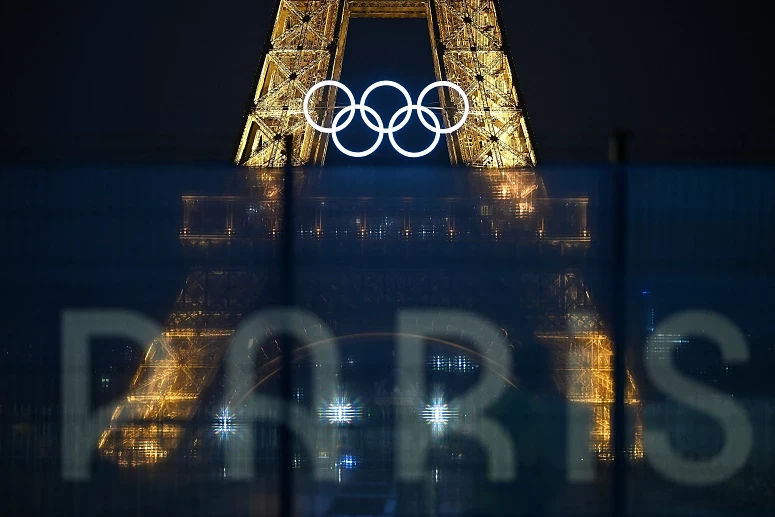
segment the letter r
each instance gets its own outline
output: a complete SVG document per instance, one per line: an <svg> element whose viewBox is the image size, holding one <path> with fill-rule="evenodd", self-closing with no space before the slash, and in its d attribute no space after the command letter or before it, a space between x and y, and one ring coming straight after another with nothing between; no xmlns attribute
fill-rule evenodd
<svg viewBox="0 0 775 517"><path fill-rule="evenodd" d="M503 377L511 374L512 355L505 336L495 324L480 317L459 310L434 310L417 309L399 311L397 326L398 336L397 348L398 386L402 393L410 393L416 390L423 396L426 392L425 379L425 339L434 338L470 343L476 351L485 356L481 379L472 389L449 404L458 409L461 420L452 429L466 433L476 438L484 448L488 457L488 475L492 481L512 481L516 475L516 454L510 437L501 424L494 419L484 416L485 410L495 403L508 387ZM398 411L397 478L404 481L418 481L423 477L426 457L430 442L430 430L428 424L421 420L416 408L401 407Z"/></svg>

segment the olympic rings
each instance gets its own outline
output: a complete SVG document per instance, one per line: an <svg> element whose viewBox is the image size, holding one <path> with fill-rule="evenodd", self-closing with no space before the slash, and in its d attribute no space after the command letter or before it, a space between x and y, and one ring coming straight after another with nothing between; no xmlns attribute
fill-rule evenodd
<svg viewBox="0 0 775 517"><path fill-rule="evenodd" d="M412 103L411 96L404 87L394 81L379 81L368 88L361 97L360 102L356 104L354 95L345 85L337 81L325 80L312 87L305 96L303 108L304 115L308 123L319 132L333 135L333 143L343 154L356 158L362 158L370 155L380 147L386 134L395 150L407 158L419 158L430 154L440 141L442 134L450 134L462 128L470 113L469 100L464 90L456 84L446 81L434 82L422 91L416 104ZM464 101L464 112L460 121L451 128L443 129L438 117L431 109L422 105L426 96L433 88L448 87L456 91ZM342 90L348 97L350 104L335 116L332 128L325 128L314 121L309 110L309 102L316 91L326 86L333 86ZM414 111L416 111L424 127L435 134L434 142L425 150L418 152L409 152L400 147L393 136L408 124ZM348 127L354 119L356 111L360 111L361 117L367 126L378 134L377 142L370 148L361 152L350 151L339 142L338 133ZM393 115L387 128L378 113L366 104L369 94L381 87L391 87L402 93L408 104ZM377 121L376 125L367 117L367 113ZM401 122L396 124L403 113L407 113ZM426 115L431 117L432 124L426 119ZM346 120L341 122L346 115Z"/></svg>
<svg viewBox="0 0 775 517"><path fill-rule="evenodd" d="M369 149L363 152L352 152L340 144L338 137L338 133L340 129L332 133L334 142L338 149L345 154L352 157L357 158L365 157L373 153L381 145L384 138L384 127L383 122L376 111L367 106L361 106L362 114L364 110L367 111L377 119L379 125L378 134L378 138L376 144ZM337 125L340 119L349 111L351 112L351 116L343 127L346 127L352 119L355 113L356 106L350 106L339 113L334 120L334 127L338 127ZM364 120L366 120L365 115L364 116Z"/></svg>
<svg viewBox="0 0 775 517"><path fill-rule="evenodd" d="M418 158L428 155L438 144L442 134L440 122L434 113L429 108L419 105L415 106L406 106L397 111L391 120L390 127L394 127L396 119L406 110L410 116L414 108L421 114L420 116L421 120L425 121L421 113L426 112L432 116L436 128L434 129L435 137L432 143L426 150L416 153L406 151L397 144L394 137L394 132L389 132L389 139L395 150L404 156L411 158Z"/></svg>
<svg viewBox="0 0 775 517"><path fill-rule="evenodd" d="M460 129L465 123L470 112L469 100L464 90L456 84L446 81L438 81L430 85L422 91L416 105L421 106L425 97L433 88L447 86L459 93L464 103L464 115L460 122L451 128L440 130L440 134L450 134ZM421 110L418 110L419 117L423 125L430 131L435 131L426 122Z"/></svg>
<svg viewBox="0 0 775 517"><path fill-rule="evenodd" d="M331 129L327 129L315 123L309 113L308 107L310 99L316 90L326 86L336 86L346 93L353 107L356 104L355 99L351 91L344 85L336 81L328 80L319 83L309 90L305 97L303 108L305 117L309 124L318 131L327 134L331 134L339 131L347 127L352 121L355 115L354 109L347 121L342 127L338 127L335 125Z"/></svg>
<svg viewBox="0 0 775 517"><path fill-rule="evenodd" d="M389 86L399 90L405 97L408 106L412 106L412 100L410 94L404 87L397 83L390 81L379 81L371 86L366 90L361 98L360 105L365 107L368 96L371 92L380 87ZM407 115L402 123L392 131L389 129L387 130L373 126L365 115L365 110L361 108L361 115L363 120L372 130L390 134L403 128L409 121L411 117L411 110L408 111ZM391 128L394 126L391 122Z"/></svg>

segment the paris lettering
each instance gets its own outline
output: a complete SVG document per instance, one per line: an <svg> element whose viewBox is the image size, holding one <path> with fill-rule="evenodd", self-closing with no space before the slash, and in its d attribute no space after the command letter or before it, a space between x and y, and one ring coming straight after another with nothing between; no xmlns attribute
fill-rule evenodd
<svg viewBox="0 0 775 517"><path fill-rule="evenodd" d="M677 313L662 322L645 345L644 364L647 377L665 396L713 419L724 432L724 444L714 456L703 459L689 459L673 448L668 431L643 425L642 438L644 457L654 470L673 483L695 486L711 486L727 480L745 466L752 450L753 432L749 416L733 397L679 372L672 353L654 354L658 346L665 347L653 336L703 337L717 347L726 363L745 364L749 361L749 347L740 329L725 316L711 311L694 310ZM395 351L396 391L426 393L427 342L447 340L451 332L480 360L482 368L476 384L443 407L466 417L450 420L450 432L462 433L479 443L485 453L488 479L497 483L517 479L519 451L503 424L487 413L509 389L509 375L517 359L500 327L491 321L473 313L449 309L401 309L395 316ZM254 357L258 351L257 341L268 339L267 330L290 337L308 351L317 368L311 369L312 390L317 397L329 392L342 364L336 337L326 323L315 315L298 309L280 308L261 311L247 318L237 327L225 356L225 392L243 423L242 439L225 442L225 465L229 479L236 481L252 479L255 440L251 437L255 423L287 425L303 445L311 451L318 447L336 451L337 444L335 428L320 420L317 413L301 404L266 395L253 386ZM110 338L130 340L141 346L157 343L163 334L160 324L141 314L119 310L66 310L61 316L62 354L62 477L69 481L87 481L90 477L91 461L107 428L123 422L114 403L91 410L90 380L91 376L90 351L92 340ZM427 471L426 456L432 446L432 427L415 408L396 406L394 459L398 481L419 483ZM588 443L593 423L593 408L570 401L566 405L566 476L570 483L592 482L596 475L596 464ZM311 454L317 480L334 480L337 471L323 467L319 454Z"/></svg>

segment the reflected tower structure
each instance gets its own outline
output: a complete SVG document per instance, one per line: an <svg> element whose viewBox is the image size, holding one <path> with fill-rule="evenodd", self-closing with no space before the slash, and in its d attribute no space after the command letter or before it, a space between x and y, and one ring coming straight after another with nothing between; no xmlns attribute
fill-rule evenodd
<svg viewBox="0 0 775 517"><path fill-rule="evenodd" d="M297 220L292 232L297 242L297 305L323 318L339 335L390 329L395 311L403 307L465 308L499 322L514 342L532 340L550 349L556 386L570 402L588 407L592 420L589 445L601 460L612 460L613 348L607 324L599 314L578 266L593 240L587 219L588 198L551 199L537 170L529 123L517 85L512 61L501 25L498 0L279 0L235 158L241 168L230 192L220 196L186 196L180 238L192 264L184 285L166 322L163 335L152 343L125 399L118 403L110 427L103 432L98 447L103 457L125 466L153 465L196 439L186 425L206 406L235 328L243 317L272 303L274 284L271 265L278 255L283 189L281 169L289 158L297 168ZM451 185L430 195L382 196L367 192L335 191L336 174L324 168L329 138L307 124L302 110L306 92L323 80L338 80L343 66L349 20L359 17L427 19L437 78L462 86L472 106L469 119L459 132L446 136L450 163L458 168L434 175ZM335 88L322 88L312 98L309 108L323 126L329 127L337 111ZM463 109L462 98L453 91L440 90L435 109L449 127L459 122ZM261 346L259 372L267 374L275 369L280 350L270 328L256 346ZM643 457L640 427L637 423L628 453L633 458ZM637 388L630 376L626 403L639 407ZM293 135L294 147L290 158L284 152L284 136Z"/></svg>

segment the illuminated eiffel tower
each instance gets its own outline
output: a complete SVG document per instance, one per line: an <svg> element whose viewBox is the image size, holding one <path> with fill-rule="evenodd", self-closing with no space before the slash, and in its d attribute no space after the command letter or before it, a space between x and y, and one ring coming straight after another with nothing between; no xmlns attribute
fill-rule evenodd
<svg viewBox="0 0 775 517"><path fill-rule="evenodd" d="M425 18L428 22L433 59L437 78L459 84L471 100L472 110L469 120L462 129L448 137L450 161L454 165L503 169L535 166L536 158L530 139L529 123L521 104L513 65L499 20L499 2L488 0L334 0L298 1L288 0L279 4L268 50L258 74L252 105L248 111L236 158L238 164L253 167L279 167L285 163L284 135L294 135L293 165L323 165L329 140L309 126L304 119L302 104L308 89L324 79L338 80L341 73L350 18ZM313 99L319 117L329 128L334 115L336 93L330 90L317 92ZM458 94L441 94L440 103L447 127L454 125L462 112L463 102Z"/></svg>
<svg viewBox="0 0 775 517"><path fill-rule="evenodd" d="M165 325L165 332L149 348L128 395L115 409L113 421L99 441L101 456L125 466L153 464L171 455L185 438L185 422L200 412L239 320L263 305L271 277L238 257L274 254L283 222L280 216L283 184L278 168L285 166L284 136L293 135L292 163L296 166L323 166L329 139L308 125L303 114L303 98L314 84L340 76L350 18L427 18L437 78L459 84L469 97L472 113L463 128L446 138L451 164L471 168L470 175L480 194L473 212L468 203L445 200L432 207L405 198L395 205L377 207L363 200L303 199L297 227L293 229L301 249L316 253L327 243L348 239L360 243L357 267L310 271L299 270L297 303L328 321L340 318L342 309L392 313L399 307L459 307L462 303L453 291L476 290L484 279L475 271L465 280L440 271L432 275L368 265L368 257L387 242L418 243L418 250L441 245L449 253L466 254L472 242L511 246L514 257L553 255L561 259L583 256L592 239L587 223L587 198L551 199L535 170L536 160L528 119L519 94L497 0L279 0L235 159L243 167L241 190L236 196L185 196L181 241L195 263ZM578 269L560 266L555 270L520 270L497 278L498 288L510 293L534 339L553 350L556 385L570 401L590 407L594 416L589 445L601 460L612 460L611 413L614 400L612 341ZM330 125L335 113L335 89L319 89L309 105L321 123ZM439 92L439 109L448 127L461 120L462 98L454 92ZM269 328L262 347L260 375L276 372L279 347ZM643 457L638 423L628 452L632 458ZM636 385L630 376L626 403L639 407ZM468 306L476 312L477 300Z"/></svg>

